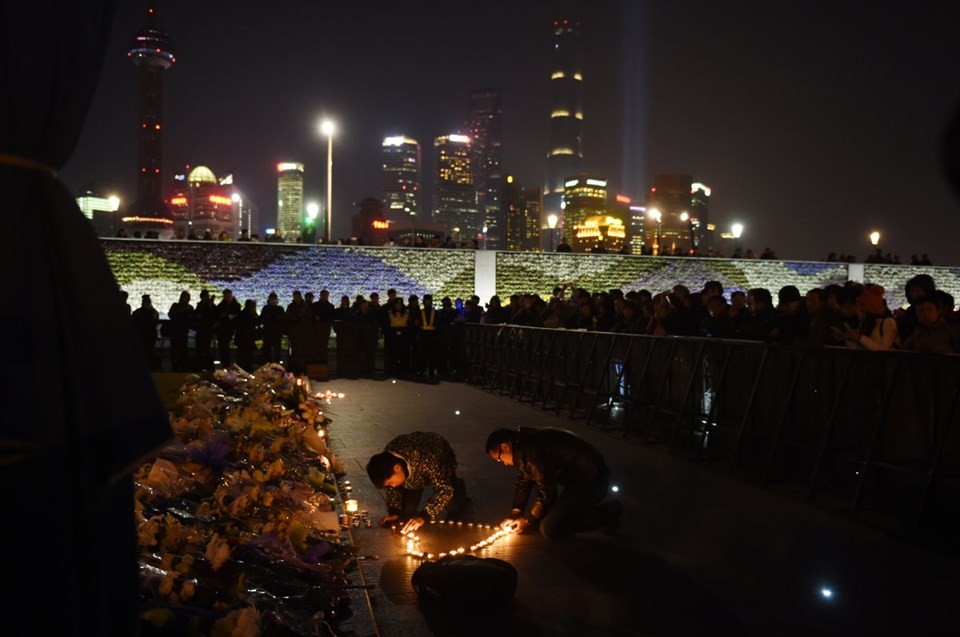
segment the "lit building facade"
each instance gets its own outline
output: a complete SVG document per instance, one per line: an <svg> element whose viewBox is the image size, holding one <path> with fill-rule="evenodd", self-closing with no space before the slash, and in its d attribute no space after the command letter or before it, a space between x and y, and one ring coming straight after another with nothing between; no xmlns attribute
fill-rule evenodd
<svg viewBox="0 0 960 637"><path fill-rule="evenodd" d="M147 232L159 232L170 228L170 210L164 202L162 191L162 162L164 74L176 61L170 36L156 26L157 12L151 3L148 9L146 25L137 32L126 55L138 68L139 77L138 96L138 113L137 192L136 199L128 206L123 219L125 226Z"/></svg>
<svg viewBox="0 0 960 637"><path fill-rule="evenodd" d="M474 178L474 182L477 192L477 203L483 227L487 228L485 235L485 248L496 249L502 244L503 228L500 199L501 187L501 139L502 117L501 94L499 89L488 88L471 91L469 95L469 108L470 116L467 125L472 142Z"/></svg>
<svg viewBox="0 0 960 637"><path fill-rule="evenodd" d="M353 217L353 230L352 237L356 238L364 245L373 245L377 246L384 245L388 240L391 225L386 217L383 202L373 197L368 197L360 201Z"/></svg>
<svg viewBox="0 0 960 637"><path fill-rule="evenodd" d="M688 254L693 247L690 218L692 176L680 174L659 174L654 176L654 186L650 189L647 199L648 228L646 240L655 255L679 255Z"/></svg>
<svg viewBox="0 0 960 637"><path fill-rule="evenodd" d="M629 253L635 255L648 254L650 251L650 246L646 242L647 210L646 206L631 204L629 207L629 221L627 230L629 249Z"/></svg>
<svg viewBox="0 0 960 637"><path fill-rule="evenodd" d="M420 144L416 140L403 136L392 136L384 139L382 145L381 179L383 202L387 219L396 222L415 220L419 211L418 203L420 186L421 154Z"/></svg>
<svg viewBox="0 0 960 637"><path fill-rule="evenodd" d="M304 164L299 162L282 162L277 164L278 178L278 201L276 230L286 242L299 242L303 234L304 214L303 190L304 180Z"/></svg>
<svg viewBox="0 0 960 637"><path fill-rule="evenodd" d="M691 202L690 211L694 248L698 254L706 255L715 248L714 241L715 226L709 222L709 202L712 190L704 184L696 182L691 185Z"/></svg>
<svg viewBox="0 0 960 637"><path fill-rule="evenodd" d="M102 197L89 191L76 198L77 205L83 213L86 218L90 220L98 236L114 236L119 227L119 200L116 196Z"/></svg>
<svg viewBox="0 0 960 637"><path fill-rule="evenodd" d="M587 251L593 247L593 243L578 243L576 229L580 226L589 218L606 214L607 210L607 179L586 175L580 175L567 179L564 183L563 193L561 201L562 214L560 218L561 233L574 251L582 252Z"/></svg>
<svg viewBox="0 0 960 637"><path fill-rule="evenodd" d="M543 207L543 191L541 187L531 189L524 189L522 195L523 211L521 245L521 250L528 251L541 251Z"/></svg>
<svg viewBox="0 0 960 637"><path fill-rule="evenodd" d="M551 72L552 96L550 118L550 144L547 155L547 178L543 196L543 215L555 214L563 220L564 215L560 206L564 195L565 183L581 172L583 153L582 133L583 129L581 45L580 22L575 16L563 15L553 21L553 64ZM546 215L542 221L545 226Z"/></svg>
<svg viewBox="0 0 960 637"><path fill-rule="evenodd" d="M618 253L622 251L626 241L626 229L622 219L613 215L606 214L588 217L580 223L575 226L576 245L582 247L582 251L586 252L602 250L609 253Z"/></svg>
<svg viewBox="0 0 960 637"><path fill-rule="evenodd" d="M208 167L200 165L191 169L169 200L175 236L182 238L202 238L206 235L216 238L224 231L232 239L237 238L238 228L230 186L221 185L212 171Z"/></svg>
<svg viewBox="0 0 960 637"><path fill-rule="evenodd" d="M480 217L477 206L477 194L474 183L473 162L470 137L459 134L451 134L436 138L434 143L435 155L435 172L433 202L433 221L442 224L446 229L446 233L458 242L476 239L481 231Z"/></svg>

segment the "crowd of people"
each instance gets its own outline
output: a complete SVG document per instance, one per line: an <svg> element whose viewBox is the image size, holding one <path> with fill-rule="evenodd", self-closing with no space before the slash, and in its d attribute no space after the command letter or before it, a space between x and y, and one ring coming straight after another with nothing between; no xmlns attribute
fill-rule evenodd
<svg viewBox="0 0 960 637"><path fill-rule="evenodd" d="M548 298L532 293L511 295L504 305L496 294L484 305L476 294L464 299L443 297L436 306L432 295L401 297L391 288L382 302L379 294L342 296L335 306L327 289L320 290L319 296L295 290L285 305L274 291L261 309L253 298L240 303L227 288L218 302L210 290L202 290L194 307L187 289L168 310L168 319L161 322L148 294L131 314L154 369L159 369L158 341L168 337L172 371L207 370L236 363L245 369L283 360L295 372L304 372L311 363L328 364L330 337L351 334L349 343L363 352L366 372L371 374L375 354L382 341L385 373L394 377L421 376L430 381L462 372L462 331L450 328L463 323L502 324L624 333L752 340L783 345L913 351L940 354L960 354L960 318L952 294L937 288L931 275L918 274L904 286L905 307L889 308L882 285L850 282L801 291L789 284L773 293L767 288L726 291L719 281L708 281L696 292L681 284L655 294L645 290L590 292L571 283L556 286ZM193 333L193 349L187 349Z"/></svg>

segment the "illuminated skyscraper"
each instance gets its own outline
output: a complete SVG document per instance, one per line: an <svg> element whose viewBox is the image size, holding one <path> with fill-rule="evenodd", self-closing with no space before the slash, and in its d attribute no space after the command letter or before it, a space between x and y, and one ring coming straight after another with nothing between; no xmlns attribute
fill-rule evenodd
<svg viewBox="0 0 960 637"><path fill-rule="evenodd" d="M581 175L565 180L562 198L563 219L564 223L561 233L575 251L585 252L594 247L596 240L592 238L586 238L578 242L577 233L578 227L583 226L587 219L606 213L607 203L607 180L593 176Z"/></svg>
<svg viewBox="0 0 960 637"><path fill-rule="evenodd" d="M583 113L581 93L582 80L580 20L568 13L553 21L553 64L551 72L552 97L550 119L550 144L547 155L547 179L543 197L544 215L555 214L561 219L561 227L573 227L564 218L560 205L563 195L565 182L580 173L583 156L582 143Z"/></svg>
<svg viewBox="0 0 960 637"><path fill-rule="evenodd" d="M157 12L152 2L148 4L147 24L136 33L127 55L139 68L139 80L137 194L135 201L129 206L124 221L134 227L139 226L146 229L161 229L169 220L169 210L163 199L161 188L162 182L162 135L163 129L162 110L164 93L163 74L175 61L172 44L168 35L156 26Z"/></svg>
<svg viewBox="0 0 960 637"><path fill-rule="evenodd" d="M382 146L382 163L381 174L383 198L386 219L395 222L415 220L419 209L418 203L420 180L421 152L420 144L415 140L401 135L384 138Z"/></svg>
<svg viewBox="0 0 960 637"><path fill-rule="evenodd" d="M481 229L480 217L477 206L477 194L474 183L473 162L470 137L459 134L451 134L435 138L435 166L436 170L434 183L433 220L444 225L447 234L453 237L454 241L468 241L476 239Z"/></svg>
<svg viewBox="0 0 960 637"><path fill-rule="evenodd" d="M692 176L682 174L659 174L654 176L654 185L648 194L647 200L648 228L647 244L655 247L656 254L688 254L695 246L694 235L696 231L692 216Z"/></svg>
<svg viewBox="0 0 960 637"><path fill-rule="evenodd" d="M709 201L711 194L711 188L701 183L693 183L691 187L691 196L690 217L692 237L695 249L701 254L706 254L708 249L713 247L713 235L716 227L709 223Z"/></svg>
<svg viewBox="0 0 960 637"><path fill-rule="evenodd" d="M286 242L299 242L303 232L304 210L303 199L304 165L299 162L282 162L277 165L278 175L278 191L277 230Z"/></svg>
<svg viewBox="0 0 960 637"><path fill-rule="evenodd" d="M501 95L499 89L489 88L471 91L469 95L469 106L470 118L467 123L472 141L474 168L474 182L477 190L478 208L483 226L487 228L486 237L486 249L496 249L501 245L503 232L500 200L501 178L501 120L502 116Z"/></svg>

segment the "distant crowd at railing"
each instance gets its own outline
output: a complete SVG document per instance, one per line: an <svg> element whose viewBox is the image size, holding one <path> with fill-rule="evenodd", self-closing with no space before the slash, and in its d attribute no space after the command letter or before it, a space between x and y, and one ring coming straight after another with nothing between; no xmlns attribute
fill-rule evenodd
<svg viewBox="0 0 960 637"><path fill-rule="evenodd" d="M937 288L933 277L922 273L906 282L902 306L889 308L881 285L850 282L800 292L795 286L780 287L775 298L767 288L725 291L719 281L707 281L701 290L692 291L682 284L656 293L644 290L590 292L571 283L556 286L548 299L536 294L512 294L505 305L495 295L484 305L476 295L465 299L442 298L436 307L432 295L401 297L391 288L382 302L378 293L353 298L343 295L335 306L324 289L318 294L295 290L284 305L275 291L262 309L251 298L241 302L225 289L219 302L209 290L201 290L196 307L186 289L168 311L168 319L161 322L148 294L131 314L142 343L155 369L160 369L159 343L167 337L172 371L207 370L236 363L247 370L270 361L285 361L293 371L304 372L310 363L327 364L331 336L337 336L338 354L358 360L363 374L372 374L374 357L382 343L385 373L396 376L419 375L430 378L457 375L462 337L454 327L468 323L497 324L665 336L684 336L750 340L791 346L844 347L879 351L899 350L948 355L960 353L960 317L951 294Z"/></svg>

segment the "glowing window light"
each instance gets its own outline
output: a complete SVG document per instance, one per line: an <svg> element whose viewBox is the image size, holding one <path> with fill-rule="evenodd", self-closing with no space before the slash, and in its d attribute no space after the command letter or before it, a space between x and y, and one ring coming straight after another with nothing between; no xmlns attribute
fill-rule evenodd
<svg viewBox="0 0 960 637"><path fill-rule="evenodd" d="M630 204L631 202L631 198L627 196L621 194L617 194L616 197L616 201L621 203Z"/></svg>
<svg viewBox="0 0 960 637"><path fill-rule="evenodd" d="M187 198L183 196L175 197L171 198L170 203L173 205L186 205L188 202Z"/></svg>
<svg viewBox="0 0 960 637"><path fill-rule="evenodd" d="M459 134L450 134L448 137L449 140L453 142L464 143L469 143L470 139L468 136Z"/></svg>
<svg viewBox="0 0 960 637"><path fill-rule="evenodd" d="M583 78L581 73L577 72L576 71L573 75L573 77L575 80L582 81Z"/></svg>
<svg viewBox="0 0 960 637"><path fill-rule="evenodd" d="M568 117L571 115L570 110L561 109L557 109L551 112L551 118Z"/></svg>
<svg viewBox="0 0 960 637"><path fill-rule="evenodd" d="M589 185L597 186L603 188L605 188L607 184L607 180L587 179L586 182Z"/></svg>
<svg viewBox="0 0 960 637"><path fill-rule="evenodd" d="M209 195L209 201L216 204L227 205L232 205L232 200L231 198L218 195Z"/></svg>
<svg viewBox="0 0 960 637"><path fill-rule="evenodd" d="M570 188L575 186L579 184L579 180L578 179L574 179L572 180L567 180L564 184L565 188Z"/></svg>
<svg viewBox="0 0 960 637"><path fill-rule="evenodd" d="M562 71L556 71L551 74L551 79L561 79L565 77L565 73Z"/></svg>
<svg viewBox="0 0 960 637"><path fill-rule="evenodd" d="M572 155L576 154L574 150L570 148L557 148L552 150L550 154L551 156L566 155Z"/></svg>

